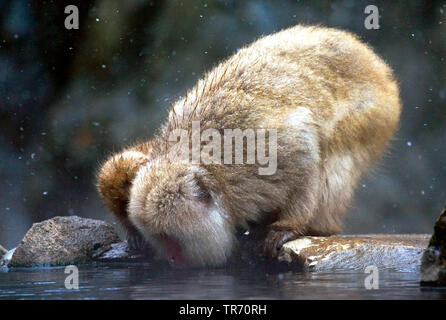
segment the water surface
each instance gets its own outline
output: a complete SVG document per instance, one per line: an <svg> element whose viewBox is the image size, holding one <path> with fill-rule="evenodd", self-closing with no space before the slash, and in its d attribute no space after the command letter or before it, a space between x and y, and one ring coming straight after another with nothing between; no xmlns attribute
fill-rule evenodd
<svg viewBox="0 0 446 320"><path fill-rule="evenodd" d="M79 265L79 290L70 290L65 288L66 275L63 267L53 268L41 268L11 269L7 272L0 272L0 299L446 299L446 289L421 289L418 283L418 272L406 273L391 271L379 271L379 290L366 290L364 280L369 275L362 272L333 272L327 273L289 272L275 272L256 267L242 267L219 269L176 270L147 263L114 263L105 265L99 264Z"/></svg>

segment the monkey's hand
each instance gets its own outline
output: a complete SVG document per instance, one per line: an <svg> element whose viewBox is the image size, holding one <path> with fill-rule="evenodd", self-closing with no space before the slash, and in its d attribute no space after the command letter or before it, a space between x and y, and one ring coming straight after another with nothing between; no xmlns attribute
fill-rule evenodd
<svg viewBox="0 0 446 320"><path fill-rule="evenodd" d="M144 250L146 246L145 240L138 230L132 226L130 226L127 231L127 240L128 246L131 252L140 252Z"/></svg>
<svg viewBox="0 0 446 320"><path fill-rule="evenodd" d="M267 234L265 239L263 243L263 251L266 258L271 260L277 257L284 243L294 240L303 235L299 231L277 230L271 229Z"/></svg>

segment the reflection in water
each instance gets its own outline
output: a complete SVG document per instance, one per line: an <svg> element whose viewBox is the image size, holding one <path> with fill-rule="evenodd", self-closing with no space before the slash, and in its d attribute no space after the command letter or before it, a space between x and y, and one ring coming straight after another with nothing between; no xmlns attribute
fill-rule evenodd
<svg viewBox="0 0 446 320"><path fill-rule="evenodd" d="M272 272L261 267L243 267L219 269L203 269L175 270L146 263L136 264L115 263L104 265L79 265L79 290L66 290L64 284L66 275L63 268L31 269L14 269L7 272L0 272L0 299L443 299L446 299L446 290L421 290L418 284L418 273L402 273L391 271L380 271L379 290L366 290L363 283L367 275L361 272L312 273L296 272Z"/></svg>

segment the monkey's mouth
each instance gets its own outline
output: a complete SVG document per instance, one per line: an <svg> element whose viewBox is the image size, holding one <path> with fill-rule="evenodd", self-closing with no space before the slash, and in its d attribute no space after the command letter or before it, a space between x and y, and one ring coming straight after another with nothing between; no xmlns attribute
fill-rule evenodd
<svg viewBox="0 0 446 320"><path fill-rule="evenodd" d="M160 234L159 238L164 247L169 264L179 267L185 266L189 263L188 262L183 253L183 249L179 241L172 237L165 234Z"/></svg>

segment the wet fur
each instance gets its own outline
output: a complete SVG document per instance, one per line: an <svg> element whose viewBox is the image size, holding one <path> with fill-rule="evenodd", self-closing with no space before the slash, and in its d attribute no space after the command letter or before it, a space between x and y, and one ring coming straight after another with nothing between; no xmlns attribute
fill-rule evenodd
<svg viewBox="0 0 446 320"><path fill-rule="evenodd" d="M157 239L158 234L166 234L180 241L192 265L219 265L227 261L236 246L235 231L251 223L265 221L266 216L270 217L264 247L269 256L274 256L284 242L302 235L328 235L342 232L341 218L346 212L358 180L380 156L397 128L401 109L397 84L389 67L368 47L351 34L340 30L318 27L297 26L257 40L214 68L181 99L172 106L167 121L154 139L131 147L109 158L101 168L98 175L98 189L105 203L128 230L138 230L163 259L164 246ZM191 120L200 120L201 131L210 128L238 128L242 129L269 128L278 130L278 167L275 175L258 175L258 165L185 164L168 156L171 145L167 138L170 132L177 128L191 129Z"/></svg>

